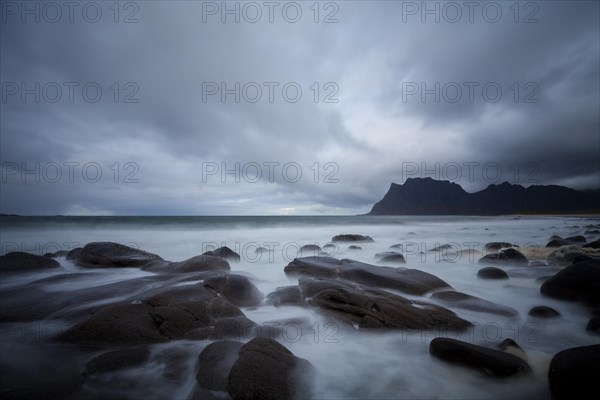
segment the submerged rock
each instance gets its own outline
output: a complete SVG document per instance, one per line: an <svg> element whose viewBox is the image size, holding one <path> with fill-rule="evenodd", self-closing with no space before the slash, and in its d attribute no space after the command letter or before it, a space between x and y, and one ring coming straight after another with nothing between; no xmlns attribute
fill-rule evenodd
<svg viewBox="0 0 600 400"><path fill-rule="evenodd" d="M515 309L488 301L483 299L460 292L450 291L445 291L432 294L431 298L439 301L445 304L456 308L505 316L510 317L517 317L519 313Z"/></svg>
<svg viewBox="0 0 600 400"><path fill-rule="evenodd" d="M95 357L87 363L83 373L85 375L109 372L138 366L145 363L148 359L150 355L150 351L148 347L139 347L137 348L123 349L105 352Z"/></svg>
<svg viewBox="0 0 600 400"><path fill-rule="evenodd" d="M153 272L178 274L195 272L216 271L225 271L230 270L230 265L224 258L208 255L200 255L178 262L169 262L163 261L150 263L142 269Z"/></svg>
<svg viewBox="0 0 600 400"><path fill-rule="evenodd" d="M311 278L301 278L299 284L301 292L306 304L325 315L333 318L347 325L360 329L446 329L463 330L469 327L471 323L460 318L450 310L428 303L410 300L383 290L361 285L347 283L339 280Z"/></svg>
<svg viewBox="0 0 600 400"><path fill-rule="evenodd" d="M80 267L87 268L107 268L136 267L140 268L156 261L164 261L160 256L133 247L111 242L92 242L80 249L75 249L68 253L67 259L73 262Z"/></svg>
<svg viewBox="0 0 600 400"><path fill-rule="evenodd" d="M507 273L503 270L495 267L487 267L480 269L477 274L478 278L487 279L509 279L509 277Z"/></svg>
<svg viewBox="0 0 600 400"><path fill-rule="evenodd" d="M429 349L431 355L446 361L475 369L489 376L496 377L506 377L522 373L530 373L531 369L527 362L521 358L505 352L492 349L449 338L436 338L431 341Z"/></svg>
<svg viewBox="0 0 600 400"><path fill-rule="evenodd" d="M597 239L597 240L590 242L582 246L584 248L600 249L600 239Z"/></svg>
<svg viewBox="0 0 600 400"><path fill-rule="evenodd" d="M528 315L533 317L540 318L552 318L559 317L560 313L552 308L545 306L534 306L528 313Z"/></svg>
<svg viewBox="0 0 600 400"><path fill-rule="evenodd" d="M542 295L563 300L579 301L589 306L596 307L600 306L600 260L589 260L579 262L562 270L544 282L541 286L540 290Z"/></svg>
<svg viewBox="0 0 600 400"><path fill-rule="evenodd" d="M528 261L527 257L514 248L510 248L501 250L497 253L488 254L483 257L478 261L481 263L491 263L495 264L518 265L528 265Z"/></svg>
<svg viewBox="0 0 600 400"><path fill-rule="evenodd" d="M233 400L259 399L264 400L295 399L306 399L311 397L311 385L314 374L314 368L307 360L297 357L286 348L274 340L260 337L252 340L244 345L239 352L239 357L232 365L228 379L228 391Z"/></svg>
<svg viewBox="0 0 600 400"><path fill-rule="evenodd" d="M487 242L484 248L487 251L497 251L502 249L505 248L519 247L518 245L507 242L489 242L488 244Z"/></svg>
<svg viewBox="0 0 600 400"><path fill-rule="evenodd" d="M374 240L369 236L362 235L356 234L340 234L342 235L337 235L333 237L331 241L334 242L374 242Z"/></svg>
<svg viewBox="0 0 600 400"><path fill-rule="evenodd" d="M553 357L549 367L548 375L551 397L554 400L588 398L597 397L592 394L597 392L598 382L598 378L600 375L600 345L592 345L590 346L576 347L561 351Z"/></svg>
<svg viewBox="0 0 600 400"><path fill-rule="evenodd" d="M211 251L207 251L202 255L209 256L219 257L221 258L238 262L240 261L240 255L226 246Z"/></svg>
<svg viewBox="0 0 600 400"><path fill-rule="evenodd" d="M389 252L377 253L374 257L378 259L378 262L383 263L387 262L392 263L404 263L406 262L405 258L403 254L396 252L393 251Z"/></svg>
<svg viewBox="0 0 600 400"><path fill-rule="evenodd" d="M60 264L51 258L45 257L23 252L11 252L0 257L0 273L5 272L26 272L60 268Z"/></svg>
<svg viewBox="0 0 600 400"><path fill-rule="evenodd" d="M548 255L547 261L550 265L565 266L571 265L576 258L580 257L589 258L585 253L579 246L573 245L566 245L558 248Z"/></svg>

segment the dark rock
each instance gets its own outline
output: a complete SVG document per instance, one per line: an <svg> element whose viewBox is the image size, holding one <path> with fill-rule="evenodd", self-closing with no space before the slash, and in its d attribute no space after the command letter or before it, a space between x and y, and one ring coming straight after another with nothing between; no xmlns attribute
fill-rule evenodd
<svg viewBox="0 0 600 400"><path fill-rule="evenodd" d="M131 247L111 242L94 242L86 245L81 250L75 249L68 253L67 258L72 261L78 266L86 268L107 268L130 267L143 267L153 262L163 260L160 256Z"/></svg>
<svg viewBox="0 0 600 400"><path fill-rule="evenodd" d="M534 306L528 313L528 315L533 317L540 318L550 318L559 317L561 314L557 311L549 307L545 306Z"/></svg>
<svg viewBox="0 0 600 400"><path fill-rule="evenodd" d="M279 288L274 292L267 295L266 303L272 305L276 306L289 305L304 305L304 300L300 288L297 286L289 286L287 287Z"/></svg>
<svg viewBox="0 0 600 400"><path fill-rule="evenodd" d="M239 307L248 307L259 306L262 302L264 296L248 278L240 275L230 274L222 274L205 280L204 281L204 286L213 290L220 294Z"/></svg>
<svg viewBox="0 0 600 400"><path fill-rule="evenodd" d="M225 259L217 256L205 255L200 255L178 262L167 262L163 261L159 262L154 262L147 265L142 269L154 272L171 273L177 274L182 273L213 271L225 271L230 270L230 265Z"/></svg>
<svg viewBox="0 0 600 400"><path fill-rule="evenodd" d="M581 247L587 248L600 249L600 239L598 239L594 241L586 244Z"/></svg>
<svg viewBox="0 0 600 400"><path fill-rule="evenodd" d="M388 252L378 253L374 256L379 259L379 262L386 263L384 262L397 263L405 263L406 261L402 253L395 252L391 251L393 252Z"/></svg>
<svg viewBox="0 0 600 400"><path fill-rule="evenodd" d="M530 373L531 369L526 361L518 357L508 353L484 347L453 339L445 338L436 338L431 341L429 349L431 355L446 361L457 364L476 369L487 375L495 377L506 377L522 373Z"/></svg>
<svg viewBox="0 0 600 400"><path fill-rule="evenodd" d="M350 250L360 250L363 249L359 246L353 245L351 245L347 248Z"/></svg>
<svg viewBox="0 0 600 400"><path fill-rule="evenodd" d="M600 260L589 260L580 262L564 269L543 283L540 289L542 295L563 300L578 301L590 306L595 307L600 306Z"/></svg>
<svg viewBox="0 0 600 400"><path fill-rule="evenodd" d="M490 242L486 244L484 248L487 251L498 251L504 248L520 247L518 245L507 242Z"/></svg>
<svg viewBox="0 0 600 400"><path fill-rule="evenodd" d="M321 251L321 247L315 244L305 244L307 245L303 245L300 249L300 252L317 252L317 253Z"/></svg>
<svg viewBox="0 0 600 400"><path fill-rule="evenodd" d="M111 372L117 370L125 369L138 366L145 363L148 359L150 354L149 348L145 347L124 349L106 352L100 355L95 357L87 363L83 373L84 375L88 375L100 373Z"/></svg>
<svg viewBox="0 0 600 400"><path fill-rule="evenodd" d="M432 294L431 298L439 301L447 305L457 308L480 312L484 312L499 315L510 317L514 317L518 316L518 311L510 307L501 305L473 296L464 293L452 291L444 291Z"/></svg>
<svg viewBox="0 0 600 400"><path fill-rule="evenodd" d="M395 244L390 246L390 248L397 248L401 249L403 248L403 244L401 243L397 244Z"/></svg>
<svg viewBox="0 0 600 400"><path fill-rule="evenodd" d="M196 377L199 386L209 390L228 391L228 379L231 368L238 358L239 352L244 344L240 342L232 341L219 341L208 345L200 354L198 360L198 371Z"/></svg>
<svg viewBox="0 0 600 400"><path fill-rule="evenodd" d="M530 260L529 265L531 267L544 267L548 266L548 263L546 261L542 260Z"/></svg>
<svg viewBox="0 0 600 400"><path fill-rule="evenodd" d="M434 252L441 251L445 250L452 249L452 246L448 244L442 244L444 245L437 246L433 248L430 250L428 251Z"/></svg>
<svg viewBox="0 0 600 400"><path fill-rule="evenodd" d="M553 239L547 243L545 247L550 248L555 248L571 244L570 242L564 239Z"/></svg>
<svg viewBox="0 0 600 400"><path fill-rule="evenodd" d="M332 242L373 242L374 240L369 236L354 234L340 234L342 235L337 235L332 238Z"/></svg>
<svg viewBox="0 0 600 400"><path fill-rule="evenodd" d="M528 259L521 253L517 250L513 248L509 248L501 250L497 253L487 254L478 261L481 263L504 264L509 265L528 265Z"/></svg>
<svg viewBox="0 0 600 400"><path fill-rule="evenodd" d="M332 249L338 248L337 247L337 245L333 243L328 243L323 246L323 250Z"/></svg>
<svg viewBox="0 0 600 400"><path fill-rule="evenodd" d="M224 259L235 261L237 262L240 261L240 255L229 248L225 246L211 251L207 251L202 255L209 256L220 257Z"/></svg>
<svg viewBox="0 0 600 400"><path fill-rule="evenodd" d="M586 330L591 333L600 334L600 316L595 316L590 319L586 327Z"/></svg>
<svg viewBox="0 0 600 400"><path fill-rule="evenodd" d="M587 240L586 239L583 235L576 235L578 236L573 236L565 238L566 241L573 243L586 243Z"/></svg>
<svg viewBox="0 0 600 400"><path fill-rule="evenodd" d="M12 252L0 257L0 272L25 272L49 269L60 268L60 264L56 261L47 257L34 255L29 253L21 252Z"/></svg>
<svg viewBox="0 0 600 400"><path fill-rule="evenodd" d="M480 269L477 274L478 278L487 279L509 279L508 275L505 271L495 267L486 267L481 269Z"/></svg>
<svg viewBox="0 0 600 400"><path fill-rule="evenodd" d="M450 286L447 283L433 275L414 269L386 267L376 266L348 259L339 260L327 257L306 257L295 259L285 267L285 273L290 276L308 276L326 278L339 278L370 286L383 287L403 291L407 293L421 295L432 290Z"/></svg>
<svg viewBox="0 0 600 400"><path fill-rule="evenodd" d="M338 280L310 278L301 278L299 284L306 303L325 315L333 318L348 326L360 329L437 329L445 328L463 330L472 325L468 322L458 317L450 310L428 303L410 300L383 290L360 285L345 283Z"/></svg>
<svg viewBox="0 0 600 400"><path fill-rule="evenodd" d="M229 393L233 400L259 399L263 400L294 399L305 399L310 397L311 381L314 373L312 365L306 360L296 357L287 349L276 341L265 338L255 338L243 346L239 353L239 357L232 366L228 380Z"/></svg>
<svg viewBox="0 0 600 400"><path fill-rule="evenodd" d="M600 230L596 229L592 229L594 230L586 230L584 233L584 234L589 235L596 235L600 234Z"/></svg>
<svg viewBox="0 0 600 400"><path fill-rule="evenodd" d="M117 343L122 344L136 344L164 342L168 340L158 329L150 315L151 307L145 304L117 304L104 307L92 314L89 318L57 336L58 340L74 343L87 344Z"/></svg>
<svg viewBox="0 0 600 400"><path fill-rule="evenodd" d="M44 254L44 257L55 258L61 257L65 257L68 255L69 251L65 250L60 250L55 253L48 253Z"/></svg>
<svg viewBox="0 0 600 400"><path fill-rule="evenodd" d="M587 398L592 398L596 396L592 394L597 392L598 378L600 375L600 345L587 346L572 348L559 352L553 357L549 367L548 376L551 398L554 400Z"/></svg>

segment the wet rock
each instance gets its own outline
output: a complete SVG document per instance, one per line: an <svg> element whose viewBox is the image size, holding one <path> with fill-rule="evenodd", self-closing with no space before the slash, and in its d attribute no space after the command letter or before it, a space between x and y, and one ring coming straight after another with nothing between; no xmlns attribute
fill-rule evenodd
<svg viewBox="0 0 600 400"><path fill-rule="evenodd" d="M60 264L56 261L47 257L34 255L29 253L21 252L12 252L0 257L0 272L26 272L44 270L49 270L57 268L60 268Z"/></svg>
<svg viewBox="0 0 600 400"><path fill-rule="evenodd" d="M540 289L542 295L558 299L565 300L578 301L590 306L595 307L600 306L600 260L587 260L575 264L564 269L543 283Z"/></svg>
<svg viewBox="0 0 600 400"><path fill-rule="evenodd" d="M323 246L323 250L333 249L337 248L337 245L333 243L328 243Z"/></svg>
<svg viewBox="0 0 600 400"><path fill-rule="evenodd" d="M505 248L519 247L518 245L507 242L489 242L488 244L487 242L484 248L487 251L497 251L502 249Z"/></svg>
<svg viewBox="0 0 600 400"><path fill-rule="evenodd" d="M591 333L600 334L600 316L593 316L589 321L586 327L586 330Z"/></svg>
<svg viewBox="0 0 600 400"><path fill-rule="evenodd" d="M598 239L594 241L581 246L585 248L600 249L600 239Z"/></svg>
<svg viewBox="0 0 600 400"><path fill-rule="evenodd" d="M236 341L218 341L207 346L200 354L198 358L198 371L196 375L196 379L199 386L209 390L228 391L228 379L231 368L238 358L239 352L244 344Z"/></svg>
<svg viewBox="0 0 600 400"><path fill-rule="evenodd" d="M559 317L560 313L557 311L549 307L545 306L534 306L528 313L528 315L533 317L540 318L552 318Z"/></svg>
<svg viewBox="0 0 600 400"><path fill-rule="evenodd" d="M321 247L315 244L305 244L307 245L303 245L300 249L300 252L315 252L317 253L321 251Z"/></svg>
<svg viewBox="0 0 600 400"><path fill-rule="evenodd" d="M391 252L376 253L375 258L378 258L378 261L382 263L405 263L406 261L403 255L403 254L396 252L393 251Z"/></svg>
<svg viewBox="0 0 600 400"><path fill-rule="evenodd" d="M167 262L163 261L150 263L142 269L154 272L179 274L195 272L216 271L226 271L230 270L230 265L224 258L208 255L200 255L178 262Z"/></svg>
<svg viewBox="0 0 600 400"><path fill-rule="evenodd" d="M310 398L311 392L311 383L314 373L314 367L306 360L296 357L287 349L276 341L265 338L255 338L243 346L239 353L239 357L232 366L228 379L229 393L233 400L259 399L263 400L294 399L303 399Z"/></svg>
<svg viewBox="0 0 600 400"><path fill-rule="evenodd" d="M60 250L54 253L48 253L44 254L44 257L55 258L61 257L65 257L68 255L69 251L65 250Z"/></svg>
<svg viewBox="0 0 600 400"><path fill-rule="evenodd" d="M509 277L507 273L503 270L495 267L487 267L480 269L477 274L478 278L487 279L509 279Z"/></svg>
<svg viewBox="0 0 600 400"><path fill-rule="evenodd" d="M564 239L560 238L559 239L555 239L551 240L547 243L545 247L550 248L555 248L568 245L571 244L570 242Z"/></svg>
<svg viewBox="0 0 600 400"><path fill-rule="evenodd" d="M429 349L431 355L440 359L467 367L475 369L489 376L498 377L506 377L522 373L530 373L531 369L526 361L518 357L508 353L488 348L449 338L436 338L431 341Z"/></svg>
<svg viewBox="0 0 600 400"><path fill-rule="evenodd" d="M88 375L108 372L135 367L143 364L148 360L150 353L149 347L138 347L140 348L121 349L107 352L95 357L87 363L83 372L84 375Z"/></svg>
<svg viewBox="0 0 600 400"><path fill-rule="evenodd" d="M444 245L437 246L429 250L429 251L434 252L446 250L452 249L453 247L449 244L442 244Z"/></svg>
<svg viewBox="0 0 600 400"><path fill-rule="evenodd" d="M360 250L363 249L359 246L353 245L351 245L347 248L350 250Z"/></svg>
<svg viewBox="0 0 600 400"><path fill-rule="evenodd" d="M293 260L285 269L285 273L290 276L308 276L326 278L340 278L365 285L393 289L412 294L420 295L439 288L450 287L447 283L433 275L416 269L398 268L371 265L348 259L338 260L334 258L306 257Z"/></svg>
<svg viewBox="0 0 600 400"><path fill-rule="evenodd" d="M278 288L275 292L273 292L267 295L266 303L270 305L278 306L289 305L304 305L304 300L300 288L297 286L289 286L287 287Z"/></svg>
<svg viewBox="0 0 600 400"><path fill-rule="evenodd" d="M403 244L401 243L397 244L395 244L390 246L390 248L397 248L401 249L403 248Z"/></svg>
<svg viewBox="0 0 600 400"><path fill-rule="evenodd" d="M326 316L331 317L344 324L359 329L438 329L443 328L463 330L472 325L468 322L458 317L450 310L428 303L410 300L383 290L361 285L347 283L338 280L311 278L300 278L299 286L307 304Z"/></svg>
<svg viewBox="0 0 600 400"><path fill-rule="evenodd" d="M337 235L333 237L331 241L334 242L373 242L374 240L369 236L362 235L356 234L340 234L342 235Z"/></svg>
<svg viewBox="0 0 600 400"><path fill-rule="evenodd" d="M452 291L444 291L432 294L431 298L439 301L445 304L456 308L505 316L510 317L518 317L518 311L512 308L498 304L473 296L464 293Z"/></svg>
<svg viewBox="0 0 600 400"><path fill-rule="evenodd" d="M225 246L211 251L206 251L206 252L202 254L206 256L210 256L219 257L228 260L239 262L240 260L240 255L229 248Z"/></svg>
<svg viewBox="0 0 600 400"><path fill-rule="evenodd" d="M577 347L561 351L553 357L549 367L548 376L551 398L555 400L585 398L596 397L592 394L597 392L598 382L598 376L600 376L600 345L593 345L589 346Z"/></svg>
<svg viewBox="0 0 600 400"><path fill-rule="evenodd" d="M168 340L158 329L150 315L151 307L145 304L117 304L104 307L92 314L89 318L57 336L58 340L72 343L87 344L117 343L122 344L136 344L164 342Z"/></svg>
<svg viewBox="0 0 600 400"><path fill-rule="evenodd" d="M581 256L588 257L585 253L579 246L573 245L566 245L558 248L548 255L547 262L551 265L563 266L567 266L572 264L574 259Z"/></svg>
<svg viewBox="0 0 600 400"><path fill-rule="evenodd" d="M481 263L495 264L518 265L528 265L528 261L527 257L514 248L510 248L501 250L497 253L488 254L483 257L478 261Z"/></svg>
<svg viewBox="0 0 600 400"><path fill-rule="evenodd" d="M600 230L596 229L592 229L594 230L586 230L584 233L584 234L589 235L600 235Z"/></svg>
<svg viewBox="0 0 600 400"><path fill-rule="evenodd" d="M263 300L264 296L248 278L240 275L232 274L221 274L204 280L204 286L213 290L220 294L239 307L251 307L261 305Z"/></svg>
<svg viewBox="0 0 600 400"><path fill-rule="evenodd" d="M163 261L160 256L145 251L121 244L110 242L94 242L88 244L79 250L75 249L68 253L67 258L79 266L85 268L107 268L136 267L140 268L156 261Z"/></svg>
<svg viewBox="0 0 600 400"><path fill-rule="evenodd" d="M565 238L566 241L573 243L586 243L587 240L586 239L583 235L576 235L578 236L573 236Z"/></svg>

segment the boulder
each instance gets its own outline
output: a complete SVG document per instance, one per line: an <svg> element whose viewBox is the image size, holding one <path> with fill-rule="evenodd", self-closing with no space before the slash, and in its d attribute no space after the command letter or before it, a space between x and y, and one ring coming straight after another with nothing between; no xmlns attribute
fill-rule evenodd
<svg viewBox="0 0 600 400"><path fill-rule="evenodd" d="M518 317L518 311L512 308L498 304L473 296L464 293L452 291L444 291L442 292L437 292L431 295L431 298L441 302L448 306L456 308L499 315L509 317Z"/></svg>
<svg viewBox="0 0 600 400"><path fill-rule="evenodd" d="M600 239L596 239L598 240L593 241L582 246L583 247L585 248L600 249Z"/></svg>
<svg viewBox="0 0 600 400"><path fill-rule="evenodd" d="M555 248L568 245L571 244L570 242L564 239L560 238L556 239L554 239L549 241L546 245L545 247L550 248Z"/></svg>
<svg viewBox="0 0 600 400"><path fill-rule="evenodd" d="M81 249L74 249L68 253L67 259L73 262L80 267L87 268L110 268L133 267L141 268L153 262L160 261L164 261L160 256L135 248L120 244L111 242L94 242L88 244Z"/></svg>
<svg viewBox="0 0 600 400"><path fill-rule="evenodd" d="M598 334L600 334L600 316L593 316L589 321L586 327L586 330L591 333Z"/></svg>
<svg viewBox="0 0 600 400"><path fill-rule="evenodd" d="M264 296L248 278L244 276L233 274L221 274L207 279L203 281L204 286L213 290L226 298L232 303L240 307L252 307L261 305L263 300Z"/></svg>
<svg viewBox="0 0 600 400"><path fill-rule="evenodd" d="M487 267L480 269L477 274L478 278L487 279L509 279L509 277L507 273L503 270L495 267Z"/></svg>
<svg viewBox="0 0 600 400"><path fill-rule="evenodd" d="M569 399L590 398L597 397L592 393L596 393L598 378L600 375L600 345L596 345L577 347L564 350L558 353L553 357L549 367L548 376L551 398L555 400Z"/></svg>
<svg viewBox="0 0 600 400"><path fill-rule="evenodd" d="M512 339L508 338L501 342L498 346L499 349L504 352L518 357L528 362L528 357L524 350Z"/></svg>
<svg viewBox="0 0 600 400"><path fill-rule="evenodd" d="M350 245L348 248L348 250L361 250L363 249L359 246L354 245Z"/></svg>
<svg viewBox="0 0 600 400"><path fill-rule="evenodd" d="M299 283L300 289L306 303L321 313L355 329L446 329L463 330L471 326L470 322L463 320L447 309L428 303L410 300L386 291L366 286L348 283L339 280L310 278L300 278Z"/></svg>
<svg viewBox="0 0 600 400"><path fill-rule="evenodd" d="M431 341L429 349L431 355L442 360L452 363L475 369L489 376L496 377L506 377L524 373L530 373L531 369L526 361L509 353L476 345L462 341L446 338L436 338Z"/></svg>
<svg viewBox="0 0 600 400"><path fill-rule="evenodd" d="M5 272L26 272L60 268L60 264L51 258L31 254L23 252L11 252L0 257L0 273Z"/></svg>
<svg viewBox="0 0 600 400"><path fill-rule="evenodd" d="M305 244L307 245L303 245L300 249L300 252L314 252L318 254L321 250L321 247L315 244Z"/></svg>
<svg viewBox="0 0 600 400"><path fill-rule="evenodd" d="M240 261L240 255L226 246L211 251L207 251L202 255L209 256L219 257L221 258L238 262Z"/></svg>
<svg viewBox="0 0 600 400"><path fill-rule="evenodd" d="M298 286L286 286L288 287L277 288L277 290L267 295L266 302L267 304L277 306L275 307L286 305L304 305L304 299L301 291Z"/></svg>
<svg viewBox="0 0 600 400"><path fill-rule="evenodd" d="M200 255L178 262L167 262L163 261L150 263L142 269L153 272L170 273L176 274L196 272L215 271L226 271L230 270L230 265L224 258L208 255Z"/></svg>
<svg viewBox="0 0 600 400"><path fill-rule="evenodd" d="M229 394L233 400L248 400L259 399L263 400L294 399L303 399L310 398L311 392L311 383L314 373L314 367L306 360L296 357L287 349L276 341L260 337L252 340L244 345L239 352L239 357L231 368L228 379Z"/></svg>
<svg viewBox="0 0 600 400"><path fill-rule="evenodd" d="M542 295L563 300L579 301L589 306L596 307L600 306L600 260L588 260L577 263L562 270L544 282L541 286L540 290Z"/></svg>
<svg viewBox="0 0 600 400"><path fill-rule="evenodd" d="M373 242L374 240L369 236L362 235L356 234L341 234L333 237L331 241L334 242Z"/></svg>
<svg viewBox="0 0 600 400"><path fill-rule="evenodd" d="M583 235L575 235L577 236L573 236L565 238L565 240L571 243L586 243L587 240L586 239Z"/></svg>
<svg viewBox="0 0 600 400"><path fill-rule="evenodd" d="M330 257L304 257L300 258L296 258L285 267L284 270L285 274L292 277L299 276L330 277L334 277L338 275L339 264L340 262L338 259Z"/></svg>
<svg viewBox="0 0 600 400"><path fill-rule="evenodd" d="M196 375L196 379L200 387L210 390L224 391L228 391L228 379L231 368L238 358L239 352L244 344L236 341L219 341L210 344L201 352L198 358L198 371Z"/></svg>
<svg viewBox="0 0 600 400"><path fill-rule="evenodd" d="M501 264L510 265L528 265L528 261L527 257L514 248L509 248L507 249L503 249L496 253L488 254L483 257L478 261L481 263Z"/></svg>
<svg viewBox="0 0 600 400"><path fill-rule="evenodd" d="M560 313L552 308L545 306L534 306L528 313L528 315L533 317L540 318L552 318L559 317Z"/></svg>
<svg viewBox="0 0 600 400"><path fill-rule="evenodd" d="M445 244L434 247L428 251L435 252L452 249L453 247L449 244Z"/></svg>
<svg viewBox="0 0 600 400"><path fill-rule="evenodd" d="M396 252L393 251L389 252L377 253L374 257L378 259L378 262L383 263L387 262L392 263L404 263L406 262L405 258L403 254Z"/></svg>

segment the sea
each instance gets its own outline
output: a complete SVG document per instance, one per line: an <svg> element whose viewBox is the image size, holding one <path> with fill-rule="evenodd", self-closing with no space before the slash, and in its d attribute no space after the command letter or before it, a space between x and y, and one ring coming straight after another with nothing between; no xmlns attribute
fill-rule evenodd
<svg viewBox="0 0 600 400"><path fill-rule="evenodd" d="M90 242L105 241L116 242L157 254L166 260L180 261L225 245L241 255L240 262L229 261L233 272L248 276L265 296L280 287L297 284L297 279L285 276L284 267L296 257L315 255L300 251L301 246L314 243L322 248L337 234L358 234L371 236L372 242L336 243L320 254L341 259L352 259L371 264L420 269L441 278L456 290L516 309L520 317L513 318L445 306L473 324L473 328L461 333L434 331L368 331L347 329L308 308L266 305L242 310L249 319L263 327L276 320L309 321L305 324L287 323L277 340L299 357L307 359L316 369L313 397L320 399L548 399L549 395L547 374L551 357L562 349L600 343L599 337L585 331L592 313L580 304L555 300L540 295L542 280L561 269L542 264L549 250L544 248L551 236L585 235L588 241L598 239L600 235L590 233L600 222L600 216L511 216L490 217L460 216L264 216L32 217L0 216L1 252L23 251L41 255L81 247ZM0 292L22 290L25 295L33 289L50 297L71 298L63 310L42 320L15 323L0 320L0 368L3 394L21 380L30 385L52 385L69 374L56 365L73 354L73 348L52 342L52 337L74 324L64 316L84 302L71 294L89 288L136 279L153 273L134 268L106 269L79 268L64 257L58 257L61 268L52 271L3 274L0 279ZM179 340L153 345L150 359L143 365L106 374L87 382L87 389L103 397L134 399L188 399L194 391L198 354L211 342ZM513 339L525 352L533 370L531 374L496 380L470 369L446 363L429 355L429 341L439 336L450 337L493 348L505 339ZM519 267L501 266L511 278L503 281L478 279L477 272L483 266L478 263L487 242L511 242L532 259L539 259L535 266ZM542 319L529 317L528 310L539 305L551 306L561 314L560 318ZM402 252L406 264L380 264L375 254L388 251ZM123 299L108 295L93 305L100 306ZM434 302L429 296L415 296L394 292L408 298ZM74 273L72 280L46 278ZM431 251L447 243L445 251ZM75 363L85 363L85 359L75 357ZM59 373L51 373L52 368L59 368Z"/></svg>

